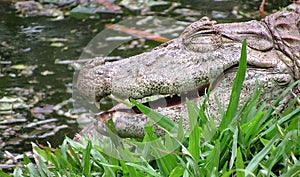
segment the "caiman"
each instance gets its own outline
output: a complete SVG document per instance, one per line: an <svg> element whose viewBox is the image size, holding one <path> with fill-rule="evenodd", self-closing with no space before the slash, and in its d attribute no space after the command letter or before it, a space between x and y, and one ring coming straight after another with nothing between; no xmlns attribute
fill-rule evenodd
<svg viewBox="0 0 300 177"><path fill-rule="evenodd" d="M240 103L245 102L254 89L256 81L261 89L261 100L271 103L291 84L300 79L300 10L299 5L293 4L282 11L269 15L260 21L254 20L246 22L219 24L204 17L188 26L179 37L162 44L151 51L114 62L105 62L103 58L98 58L88 62L80 69L75 87L75 91L89 99L97 101L111 94L119 98L142 98L152 95L169 95L163 98L148 103L149 107L177 122L182 115L183 125L187 129L187 108L184 102L187 97L200 103L204 100L204 95L209 85L213 86L208 100L207 115L215 119L217 123L220 118L220 107L215 98L219 101L222 107L226 108L229 102L233 82L239 62L243 39L247 39L247 71L240 98ZM105 133L105 122L112 118L119 136L140 138L144 136L144 125L150 120L135 108L122 105L118 105L108 111L97 115L96 127L99 132ZM299 86L297 86L280 101L281 109L299 93Z"/></svg>

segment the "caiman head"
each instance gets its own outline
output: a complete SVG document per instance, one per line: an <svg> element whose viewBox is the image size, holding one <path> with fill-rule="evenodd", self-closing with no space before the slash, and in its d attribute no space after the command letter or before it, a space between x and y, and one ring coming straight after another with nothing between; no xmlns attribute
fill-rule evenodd
<svg viewBox="0 0 300 177"><path fill-rule="evenodd" d="M186 96L201 102L203 94L209 85L213 85L212 92L213 96L208 100L208 114L217 120L221 113L214 98L217 97L224 107L228 105L232 84L240 57L240 53L243 39L247 39L247 62L248 66L241 96L241 103L250 96L257 80L261 90L261 96L264 101L271 101L277 98L281 92L293 82L300 79L299 69L300 65L300 15L296 12L277 12L260 21L254 21L236 23L220 24L205 17L187 27L179 37L161 45L148 52L115 62L105 62L100 58L88 62L80 70L74 90L90 100L99 100L111 94L120 98L141 98L152 95L174 95L164 99L149 103L150 107L176 121L182 116L185 121L187 115L184 101ZM143 126L148 122L148 118L133 108L119 106L113 108L109 111L98 115L100 121L96 122L100 131L104 132L103 122L109 119L113 119L116 129L121 137L140 137L144 135ZM290 98L286 98L281 104L287 103ZM163 104L157 105L158 102Z"/></svg>

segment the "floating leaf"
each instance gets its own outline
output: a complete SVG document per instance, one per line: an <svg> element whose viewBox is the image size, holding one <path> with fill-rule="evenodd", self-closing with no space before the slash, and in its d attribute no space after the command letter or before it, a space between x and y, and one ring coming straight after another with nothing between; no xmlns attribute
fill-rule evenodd
<svg viewBox="0 0 300 177"><path fill-rule="evenodd" d="M44 70L46 71L41 72L41 75L45 76L49 75L53 75L55 73L52 71Z"/></svg>
<svg viewBox="0 0 300 177"><path fill-rule="evenodd" d="M28 70L32 68L33 68L33 66L21 64L16 64L18 65L14 65L9 68L13 69L24 70L28 69Z"/></svg>
<svg viewBox="0 0 300 177"><path fill-rule="evenodd" d="M53 42L55 43L51 43L50 46L53 47L61 47L65 46L65 44L61 42Z"/></svg>

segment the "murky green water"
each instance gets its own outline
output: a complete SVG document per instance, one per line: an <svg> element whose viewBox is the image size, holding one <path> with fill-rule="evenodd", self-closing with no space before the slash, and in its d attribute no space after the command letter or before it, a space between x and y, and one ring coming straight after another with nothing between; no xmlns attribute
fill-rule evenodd
<svg viewBox="0 0 300 177"><path fill-rule="evenodd" d="M0 162L1 164L5 161L6 151L15 154L26 152L31 149L31 142L36 142L45 145L48 140L54 147L60 145L65 136L73 137L76 132L80 131L77 124L76 118L76 114L72 113L72 82L73 70L70 66L61 64L54 64L58 60L75 60L79 58L84 48L94 36L104 29L104 24L113 21L121 21L128 18L133 18L132 16L120 15L110 15L95 19L81 20L70 18L59 21L52 21L51 18L39 17L21 18L17 16L12 8L11 2L0 2L0 120ZM182 0L181 5L169 12L171 14L161 14L157 11L155 15L169 17L189 23L196 20L205 15L222 22L239 21L244 21L254 17L251 13L257 11L260 1L229 1L190 0L184 1ZM127 57L150 49L160 43L147 40L145 41L137 40L115 50L112 55L119 55L122 57ZM265 10L275 9L288 3L288 1L270 1ZM170 34L164 34L168 37L179 35ZM183 26L188 23L182 23ZM245 14L238 14L242 12Z"/></svg>
<svg viewBox="0 0 300 177"><path fill-rule="evenodd" d="M65 136L73 137L75 133L79 131L76 121L70 114L72 107L71 97L73 69L67 65L63 65L55 64L55 60L76 60L80 56L82 49L94 35L93 30L97 29L101 30L103 24L99 21L95 21L87 20L84 22L74 19L66 19L62 21L51 21L50 18L42 17L23 18L17 17L9 3L0 2L0 67L1 69L0 80L0 149L14 153L21 153L31 149L31 141L40 143L45 145L48 140L53 147L59 145ZM0 159L3 159L4 151L0 151Z"/></svg>

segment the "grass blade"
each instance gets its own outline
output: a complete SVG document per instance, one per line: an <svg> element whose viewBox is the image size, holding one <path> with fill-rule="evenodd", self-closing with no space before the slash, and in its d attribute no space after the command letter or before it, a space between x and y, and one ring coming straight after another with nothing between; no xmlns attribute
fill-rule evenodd
<svg viewBox="0 0 300 177"><path fill-rule="evenodd" d="M229 165L229 169L232 169L237 153L237 145L238 133L238 129L236 126L234 132L233 136L233 140L231 152L231 156Z"/></svg>
<svg viewBox="0 0 300 177"><path fill-rule="evenodd" d="M111 170L113 169L107 166L108 165L103 165L105 162L105 164L109 164L109 163L106 159L101 152L101 148L100 150L99 147L97 147L91 151L91 153L96 164L101 165L102 165L104 172L106 175L107 176L114 177L116 176L113 170Z"/></svg>
<svg viewBox="0 0 300 177"><path fill-rule="evenodd" d="M188 111L189 118L189 122L190 132L191 130L189 137L189 145L188 149L190 153L195 161L195 163L198 163L200 156L199 145L200 147L200 132L197 119L198 117L198 113L192 104L189 100L186 100L187 107Z"/></svg>
<svg viewBox="0 0 300 177"><path fill-rule="evenodd" d="M300 175L300 160L298 160L296 164L295 164L291 167L290 168L286 173L281 176L284 177L295 177Z"/></svg>
<svg viewBox="0 0 300 177"><path fill-rule="evenodd" d="M37 169L35 167L33 163L29 163L27 166L27 167L29 171L30 176L33 177L40 177L41 176Z"/></svg>
<svg viewBox="0 0 300 177"><path fill-rule="evenodd" d="M12 175L7 174L0 169L0 175L3 177L12 177ZM19 173L19 169L18 171L16 170L21 168L17 167L14 171L14 176L19 176L17 177L22 176L22 173Z"/></svg>
<svg viewBox="0 0 300 177"><path fill-rule="evenodd" d="M44 177L51 176L51 173L47 167L47 166L43 160L42 160L40 156L36 156L38 157L35 157L35 161L37 165L37 170L38 170L41 177Z"/></svg>
<svg viewBox="0 0 300 177"><path fill-rule="evenodd" d="M266 157L264 156L269 152L273 145L277 140L277 137L273 137L263 149L253 157L253 158L249 163L246 168L246 171L254 172L254 171L259 164L262 159Z"/></svg>
<svg viewBox="0 0 300 177"><path fill-rule="evenodd" d="M220 129L221 131L225 129L230 123L233 117L236 115L239 102L240 95L245 77L247 64L247 56L246 47L247 47L246 43L246 39L244 39L242 46L241 55L238 70L233 84L232 91L229 104L227 110L225 117L226 118L223 118L220 125Z"/></svg>
<svg viewBox="0 0 300 177"><path fill-rule="evenodd" d="M154 111L148 107L144 105L133 99L131 99L131 101L135 106L139 108L139 110L143 113L158 125L167 130L168 132L177 134L178 130L178 126L174 121L159 113Z"/></svg>
<svg viewBox="0 0 300 177"><path fill-rule="evenodd" d="M86 176L91 176L90 173L91 165L90 158L90 154L92 147L92 145L90 141L89 141L87 146L84 152L83 157L82 168L83 166L83 174Z"/></svg>
<svg viewBox="0 0 300 177"><path fill-rule="evenodd" d="M245 173L241 171L237 171L240 169L244 169L244 164L242 154L240 148L238 148L237 151L237 155L235 165L237 170L236 173L236 177L244 177L245 175Z"/></svg>
<svg viewBox="0 0 300 177"><path fill-rule="evenodd" d="M152 153L155 158L157 158L156 162L158 167L163 175L168 176L171 172L177 165L177 163L175 155L170 153L166 147L162 142L160 137L159 139L154 133L154 129L152 124L148 124L150 125L145 126L146 135L144 139L145 140L149 142L150 142L151 148Z"/></svg>
<svg viewBox="0 0 300 177"><path fill-rule="evenodd" d="M291 149L294 149L294 146L297 146L297 143L291 141L293 138L294 140L293 136L296 137L298 136L298 134L297 130L292 130L294 131L290 131L286 134L285 134L283 139L281 142L271 154L268 159L266 163L265 164L266 168L270 174L271 170L275 164L279 164L278 163L282 157L287 157L291 151Z"/></svg>
<svg viewBox="0 0 300 177"><path fill-rule="evenodd" d="M153 168L149 168L135 163L127 162L126 165L131 166L150 175L154 177L160 177L159 173L154 170Z"/></svg>
<svg viewBox="0 0 300 177"><path fill-rule="evenodd" d="M278 124L280 125L285 122L292 119L297 118L299 118L300 116L300 107L297 108L289 114L278 120ZM276 124L272 124L274 125L271 125L268 129L261 133L261 136L265 135L272 131L276 128Z"/></svg>
<svg viewBox="0 0 300 177"><path fill-rule="evenodd" d="M173 172L171 172L169 177L181 177L182 176L184 172L184 168L182 166L178 166L171 171Z"/></svg>
<svg viewBox="0 0 300 177"><path fill-rule="evenodd" d="M206 168L209 173L210 171L210 174L206 176L219 176L214 173L215 172L217 172L219 167L220 157L220 145L219 141L216 141L214 148L211 152L207 158L207 164Z"/></svg>

